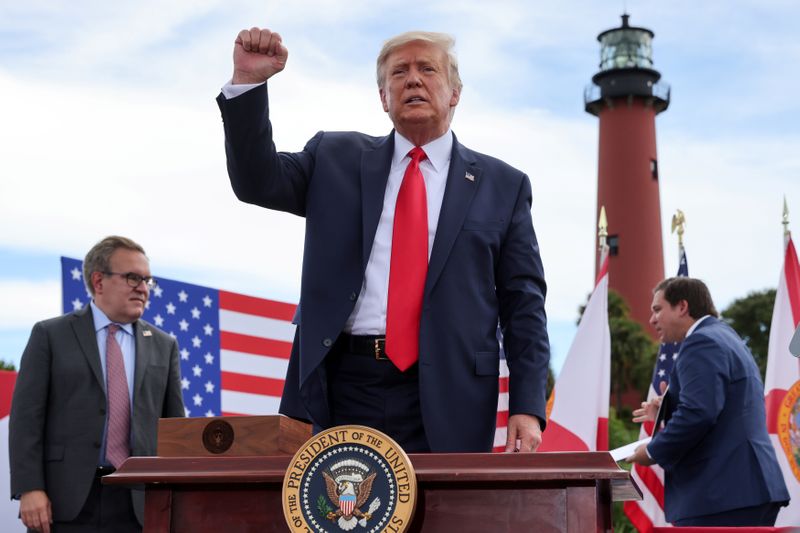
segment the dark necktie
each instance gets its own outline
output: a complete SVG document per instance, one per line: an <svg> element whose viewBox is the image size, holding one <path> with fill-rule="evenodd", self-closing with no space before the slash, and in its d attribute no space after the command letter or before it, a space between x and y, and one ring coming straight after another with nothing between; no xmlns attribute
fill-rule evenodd
<svg viewBox="0 0 800 533"><path fill-rule="evenodd" d="M396 203L393 229L386 325L386 353L389 358L401 371L405 371L419 359L419 332L423 295L428 263L428 230L426 188L422 174L419 168L419 162L427 157L421 147L415 147L409 153L411 160L405 172Z"/></svg>
<svg viewBox="0 0 800 533"><path fill-rule="evenodd" d="M106 445L106 459L117 469L130 455L130 399L122 352L114 334L121 328L116 324L109 324L106 348L108 423Z"/></svg>

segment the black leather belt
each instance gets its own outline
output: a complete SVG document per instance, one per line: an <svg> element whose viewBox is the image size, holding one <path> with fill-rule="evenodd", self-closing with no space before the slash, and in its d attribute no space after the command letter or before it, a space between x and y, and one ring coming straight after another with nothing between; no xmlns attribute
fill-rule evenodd
<svg viewBox="0 0 800 533"><path fill-rule="evenodd" d="M95 473L95 477L103 477L110 474L114 473L116 469L112 466L98 466Z"/></svg>
<svg viewBox="0 0 800 533"><path fill-rule="evenodd" d="M371 356L380 361L390 361L385 351L385 336L355 335L351 335L343 332L338 339L338 343L341 343L341 348L350 353L361 355Z"/></svg>

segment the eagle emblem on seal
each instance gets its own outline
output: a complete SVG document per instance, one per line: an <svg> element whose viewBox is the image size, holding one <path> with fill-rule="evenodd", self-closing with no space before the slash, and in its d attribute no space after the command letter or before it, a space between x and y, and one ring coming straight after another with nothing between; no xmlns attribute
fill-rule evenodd
<svg viewBox="0 0 800 533"><path fill-rule="evenodd" d="M323 471L323 476L325 480L328 498L336 506L336 510L327 513L326 518L337 523L342 530L349 531L360 525L365 528L367 523L380 505L380 499L376 497L370 504L366 513L360 509L366 504L371 492L376 473L370 471L369 467L362 462L352 459L346 459L331 466L329 471Z"/></svg>

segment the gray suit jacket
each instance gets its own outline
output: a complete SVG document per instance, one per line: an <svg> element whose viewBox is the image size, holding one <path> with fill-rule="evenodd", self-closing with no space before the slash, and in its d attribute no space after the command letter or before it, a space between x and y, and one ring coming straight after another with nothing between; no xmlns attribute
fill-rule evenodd
<svg viewBox="0 0 800 533"><path fill-rule="evenodd" d="M98 463L106 412L105 386L91 309L88 305L80 311L37 323L34 327L23 355L13 396L9 424L9 445L12 495L38 489L45 490L50 498L54 521L69 521L76 517L86 501ZM181 395L178 348L176 340L144 321L135 322L136 347L132 425L132 456L154 455L156 451L157 424L159 417L180 417L185 413ZM143 523L143 490L132 490L132 496L137 518Z"/></svg>

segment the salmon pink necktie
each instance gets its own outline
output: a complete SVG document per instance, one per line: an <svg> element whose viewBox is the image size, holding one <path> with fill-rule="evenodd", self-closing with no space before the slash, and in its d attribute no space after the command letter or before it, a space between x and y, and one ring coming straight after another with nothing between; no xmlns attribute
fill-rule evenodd
<svg viewBox="0 0 800 533"><path fill-rule="evenodd" d="M393 228L386 325L386 354L399 370L405 371L419 359L419 332L423 295L428 263L428 230L426 188L418 163L427 157L421 147L415 147L409 153L411 160L405 172L396 203Z"/></svg>
<svg viewBox="0 0 800 533"><path fill-rule="evenodd" d="M120 326L116 324L109 324L108 329L106 352L108 423L106 445L106 459L117 469L130 455L130 399L122 352L120 347L115 337L115 333L119 330Z"/></svg>

